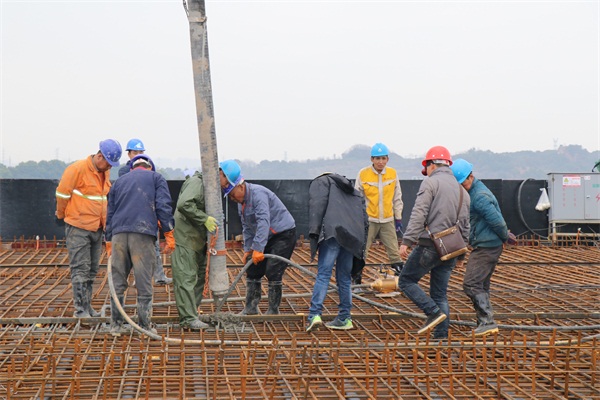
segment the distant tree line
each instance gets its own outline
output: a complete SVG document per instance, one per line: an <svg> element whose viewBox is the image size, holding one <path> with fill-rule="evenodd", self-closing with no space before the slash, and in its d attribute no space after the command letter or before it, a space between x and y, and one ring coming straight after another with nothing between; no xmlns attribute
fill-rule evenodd
<svg viewBox="0 0 600 400"><path fill-rule="evenodd" d="M463 153L453 155L453 158L464 158L474 165L474 173L478 178L514 180L529 179L546 179L548 173L590 173L600 159L600 151L590 152L578 145L560 146L557 150L500 153L471 149ZM360 169L370 164L370 147L362 145L358 145L351 148L339 157L328 159L324 158L304 161L262 161L258 163L239 159L245 179L311 179L325 172L337 172L353 180ZM0 179L60 179L64 170L68 164L58 160L36 162L32 161L23 162L13 167L6 167L0 163ZM388 165L396 169L400 179L421 179L421 158L404 158L392 152ZM184 180L186 172L178 168L161 168L157 171L168 180ZM111 173L111 180L118 178L118 168L112 168Z"/></svg>

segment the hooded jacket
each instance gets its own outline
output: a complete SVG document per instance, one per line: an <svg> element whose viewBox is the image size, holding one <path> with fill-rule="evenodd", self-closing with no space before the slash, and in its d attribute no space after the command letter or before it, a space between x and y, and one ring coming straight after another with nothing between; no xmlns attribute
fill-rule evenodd
<svg viewBox="0 0 600 400"><path fill-rule="evenodd" d="M488 188L479 180L475 178L469 191L471 200L470 211L470 230L469 243L473 248L482 247L498 247L508 240L508 231L506 223L503 217L497 200Z"/></svg>
<svg viewBox="0 0 600 400"><path fill-rule="evenodd" d="M352 253L356 258L363 259L369 223L367 217L364 197L353 186L347 178L337 174L328 173L315 178L309 185L309 234L311 249L311 258L314 259L319 245L322 241L332 238L336 239L340 246Z"/></svg>

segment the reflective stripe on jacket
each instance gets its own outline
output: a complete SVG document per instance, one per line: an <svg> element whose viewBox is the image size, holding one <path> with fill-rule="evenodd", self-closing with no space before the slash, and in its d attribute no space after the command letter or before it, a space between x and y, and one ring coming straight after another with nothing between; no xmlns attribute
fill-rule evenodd
<svg viewBox="0 0 600 400"><path fill-rule="evenodd" d="M403 206L401 189L397 175L396 170L386 166L379 174L372 165L359 171L355 184L355 188L364 195L366 203L366 209L369 221L381 223L388 222L397 219L402 219L402 214Z"/></svg>
<svg viewBox="0 0 600 400"><path fill-rule="evenodd" d="M92 161L92 155L85 159L77 161L67 167L64 172L56 190L57 210L57 217L71 225L89 231L95 231L105 226L107 211L107 195L111 187L109 171L99 172L95 167Z"/></svg>

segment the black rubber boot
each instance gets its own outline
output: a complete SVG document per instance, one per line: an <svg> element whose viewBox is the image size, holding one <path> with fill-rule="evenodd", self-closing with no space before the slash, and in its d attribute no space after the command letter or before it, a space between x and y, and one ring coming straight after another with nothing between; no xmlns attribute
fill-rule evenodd
<svg viewBox="0 0 600 400"><path fill-rule="evenodd" d="M93 293L93 281L87 281L85 287L85 294L87 298L86 302L88 306L87 310L90 316L93 317L100 317L101 313L98 312L93 309L91 301Z"/></svg>
<svg viewBox="0 0 600 400"><path fill-rule="evenodd" d="M115 336L119 336L124 333L129 331L123 328L124 319L111 297L111 316L110 331L111 335ZM118 296L119 302L122 307L124 303L124 296Z"/></svg>
<svg viewBox="0 0 600 400"><path fill-rule="evenodd" d="M239 315L258 315L258 305L260 301L261 297L261 279L247 279L246 292L246 304L244 310Z"/></svg>
<svg viewBox="0 0 600 400"><path fill-rule="evenodd" d="M151 321L152 311L152 297L138 297L137 301L138 301L137 309L138 315L138 323L141 328L156 334L157 332L152 325Z"/></svg>
<svg viewBox="0 0 600 400"><path fill-rule="evenodd" d="M87 291L85 283L73 283L72 285L74 297L74 306L75 310L74 315L75 318L89 318L90 316L88 311L89 305L89 299L86 294Z"/></svg>
<svg viewBox="0 0 600 400"><path fill-rule="evenodd" d="M282 282L281 281L277 282L268 282L268 298L269 306L268 310L266 314L273 315L279 314L279 307L281 302L282 296Z"/></svg>
<svg viewBox="0 0 600 400"><path fill-rule="evenodd" d="M478 325L474 331L476 336L483 336L492 333L498 332L498 327L494 320L493 316L493 312L491 304L488 293L481 293L476 295L472 299L477 313Z"/></svg>

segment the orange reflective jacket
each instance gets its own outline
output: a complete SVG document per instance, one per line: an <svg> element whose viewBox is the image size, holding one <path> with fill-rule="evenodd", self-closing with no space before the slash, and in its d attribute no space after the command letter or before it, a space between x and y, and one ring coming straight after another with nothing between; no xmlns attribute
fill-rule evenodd
<svg viewBox="0 0 600 400"><path fill-rule="evenodd" d="M95 167L92 161L92 155L85 159L77 161L66 168L56 190L57 208L56 216L73 226L90 231L96 231L105 226L107 210L107 196L111 186L109 178L110 171L99 172Z"/></svg>

